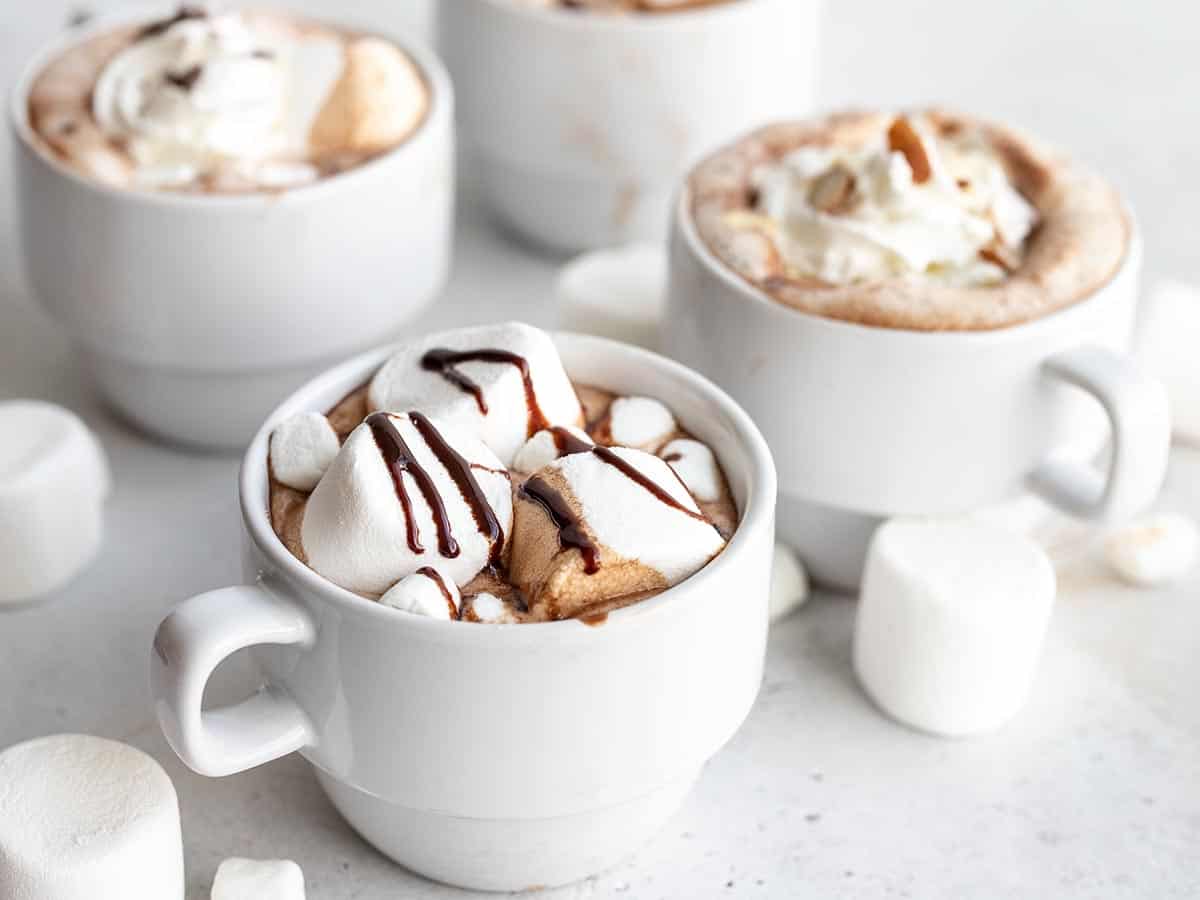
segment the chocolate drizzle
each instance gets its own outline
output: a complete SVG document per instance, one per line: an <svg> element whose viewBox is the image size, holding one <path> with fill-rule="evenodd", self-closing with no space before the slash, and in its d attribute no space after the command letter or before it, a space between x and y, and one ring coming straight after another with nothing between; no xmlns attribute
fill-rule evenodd
<svg viewBox="0 0 1200 900"><path fill-rule="evenodd" d="M202 75L203 69L201 65L194 65L181 73L176 73L168 72L164 77L166 82L186 92L190 92Z"/></svg>
<svg viewBox="0 0 1200 900"><path fill-rule="evenodd" d="M594 450L594 444L580 438L564 427L554 426L550 430L553 439L557 450L560 456L577 454Z"/></svg>
<svg viewBox="0 0 1200 900"><path fill-rule="evenodd" d="M207 18L207 12L201 7L184 5L171 17L146 26L137 34L136 41L160 35L176 24L186 20Z"/></svg>
<svg viewBox="0 0 1200 900"><path fill-rule="evenodd" d="M520 495L542 507L558 530L559 545L564 549L578 549L584 561L585 573L591 575L599 571L598 548L586 531L581 521L568 504L565 497L539 476L533 476L520 487Z"/></svg>
<svg viewBox="0 0 1200 900"><path fill-rule="evenodd" d="M471 510L479 531L489 542L489 565L499 565L503 542L503 532L495 513L473 473L469 462L448 444L424 414L415 411L409 413L409 418L454 482Z"/></svg>
<svg viewBox="0 0 1200 900"><path fill-rule="evenodd" d="M524 385L528 418L527 437L548 427L549 423L539 406L534 389L528 360L516 353L500 349L483 349L463 351L456 351L444 348L435 348L426 352L421 359L421 365L424 370L434 372L474 397L480 413L487 416L489 408L480 385L457 369L458 364L472 361L513 365L520 371Z"/></svg>
<svg viewBox="0 0 1200 900"><path fill-rule="evenodd" d="M663 503L699 521L709 522L703 514L695 512L676 500L672 495L659 485L617 454L610 447L595 447L592 452L603 461L616 468L637 484L652 494Z"/></svg>
<svg viewBox="0 0 1200 900"><path fill-rule="evenodd" d="M445 506L429 473L418 464L409 447L386 413L378 412L367 417L365 421L370 428L376 444L391 475L396 494L404 511L408 546L414 554L423 554L418 527L413 514L411 501L401 476L406 472L413 478L431 510L437 528L439 553L445 558L456 558L461 551L451 532L449 517ZM420 426L412 413L414 425Z"/></svg>
<svg viewBox="0 0 1200 900"><path fill-rule="evenodd" d="M460 618L460 613L458 609L455 605L448 587L440 573L435 569L427 565L416 570L415 574L423 576L433 581L438 587L449 607L451 620Z"/></svg>

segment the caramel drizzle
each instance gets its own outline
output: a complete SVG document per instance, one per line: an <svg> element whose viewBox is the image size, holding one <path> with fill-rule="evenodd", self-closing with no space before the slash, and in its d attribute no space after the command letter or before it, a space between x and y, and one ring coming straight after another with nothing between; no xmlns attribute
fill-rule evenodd
<svg viewBox="0 0 1200 900"><path fill-rule="evenodd" d="M450 611L451 620L460 618L460 613L458 609L455 605L448 587L439 572L435 569L428 566L417 569L415 574L423 576L433 581L438 587L446 601Z"/></svg>
<svg viewBox="0 0 1200 900"><path fill-rule="evenodd" d="M470 508L480 533L490 542L488 565L499 565L503 543L503 531L495 513L477 480L468 461L448 444L426 416L415 411L408 414L411 421L457 486L461 495Z"/></svg>
<svg viewBox="0 0 1200 900"><path fill-rule="evenodd" d="M515 366L520 371L523 380L528 418L527 437L548 427L549 423L539 406L533 384L528 360L519 354L500 349L484 349L464 351L456 351L444 348L435 348L426 352L421 359L421 366L424 370L437 373L463 391L473 396L480 413L487 416L489 408L480 385L455 367L462 363L474 361Z"/></svg>

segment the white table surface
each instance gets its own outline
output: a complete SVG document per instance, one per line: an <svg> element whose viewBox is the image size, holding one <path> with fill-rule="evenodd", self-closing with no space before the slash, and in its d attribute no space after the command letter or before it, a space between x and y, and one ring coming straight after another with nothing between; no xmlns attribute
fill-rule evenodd
<svg viewBox="0 0 1200 900"><path fill-rule="evenodd" d="M692 799L658 839L617 870L546 897L793 898L1194 897L1200 895L1200 572L1172 590L1138 591L1119 586L1086 556L1063 569L1059 602L1033 702L1013 724L995 737L949 743L908 732L877 715L856 687L848 662L853 603L824 595L773 630L763 692L743 730L709 766ZM217 863L227 855L293 857L303 864L314 900L462 896L408 874L359 841L327 803L302 760L294 757L237 777L212 781L189 773L172 757L151 718L146 681L150 635L172 601L238 579L235 458L192 454L154 444L108 415L77 376L67 343L35 309L21 280L11 202L0 203L0 397L40 397L74 407L97 430L112 460L117 479L102 556L76 583L36 608L0 614L0 746L49 732L84 731L129 740L162 760L180 790L191 900L204 899ZM827 104L944 101L1013 120L1075 149L1111 174L1132 197L1146 234L1149 279L1170 275L1200 281L1195 210L1200 208L1200 65L1196 63L1198 13L1182 0L963 3L956 0L837 0L828 4L823 79ZM550 288L556 266L493 232L467 190L461 210L457 264L446 295L415 329L511 316L553 325ZM9 85L23 59L66 19L70 6L61 0L7 0L0 8L0 80ZM429 4L403 0L326 1L325 8L409 30L427 27ZM1176 449L1161 507L1200 512L1200 451ZM212 696L235 695L249 676L243 660L233 660L221 674ZM9 159L0 159L0 197L12 197Z"/></svg>

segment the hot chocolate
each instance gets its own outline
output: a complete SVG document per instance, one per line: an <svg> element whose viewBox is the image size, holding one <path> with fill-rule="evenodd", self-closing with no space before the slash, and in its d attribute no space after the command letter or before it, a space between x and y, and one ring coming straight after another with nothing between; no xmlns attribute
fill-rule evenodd
<svg viewBox="0 0 1200 900"><path fill-rule="evenodd" d="M618 397L603 389L570 382L547 335L526 325L512 324L446 332L403 345L367 382L319 418L308 412L279 425L271 442L271 514L274 531L293 554L337 585L406 612L470 621L525 622L597 617L655 594L692 575L720 553L736 527L737 511L713 451L693 438L660 402L646 397Z"/></svg>
<svg viewBox="0 0 1200 900"><path fill-rule="evenodd" d="M429 91L423 75L400 49L384 40L286 14L249 11L214 14L201 8L183 7L169 19L110 29L86 38L51 60L34 80L29 95L29 119L41 149L87 177L115 187L207 193L240 193L278 190L307 184L359 165L401 144L419 127L429 109Z"/></svg>
<svg viewBox="0 0 1200 900"><path fill-rule="evenodd" d="M818 120L766 127L709 158L690 175L691 212L702 239L723 263L774 299L803 311L862 324L923 331L992 329L1018 324L1068 306L1111 280L1126 256L1132 227L1116 192L1103 180L1014 130L957 114L928 110L917 114L845 113Z"/></svg>

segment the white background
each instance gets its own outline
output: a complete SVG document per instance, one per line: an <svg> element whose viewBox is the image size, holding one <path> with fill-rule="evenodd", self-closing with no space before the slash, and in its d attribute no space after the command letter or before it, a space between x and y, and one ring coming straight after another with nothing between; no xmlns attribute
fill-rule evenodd
<svg viewBox="0 0 1200 900"><path fill-rule="evenodd" d="M1200 576L1169 592L1138 592L1116 585L1085 557L1063 568L1059 603L1035 699L1002 735L970 742L943 742L910 734L875 714L854 685L848 662L852 606L845 598L822 597L774 630L763 695L743 731L709 769L686 808L657 841L615 872L547 896L669 898L917 897L1194 897L1200 894ZM65 342L35 309L22 285L13 219L8 135L0 159L0 396L49 398L77 409L99 433L113 461L117 483L103 556L83 578L41 607L0 615L0 746L43 733L76 729L131 740L163 760L181 792L191 900L204 898L217 862L226 855L291 856L304 864L313 900L460 896L406 874L365 846L341 823L297 757L236 778L211 782L188 773L170 755L151 720L145 681L152 628L173 600L238 579L235 458L189 454L155 445L107 415L79 380ZM829 0L821 81L825 104L898 105L937 101L1013 121L1065 146L1111 175L1131 199L1146 234L1148 282L1167 275L1200 281L1200 140L1200 11L1182 0L1009 0L1000 4L959 0ZM446 297L415 328L515 317L553 325L553 264L494 233L472 201L469 182L461 208L457 265ZM25 58L79 6L58 0L0 0L0 82L9 87ZM409 0L327 0L302 7L411 33L428 27L430 5ZM1200 512L1200 451L1177 448L1162 506ZM234 663L216 693L231 693L245 673Z"/></svg>

